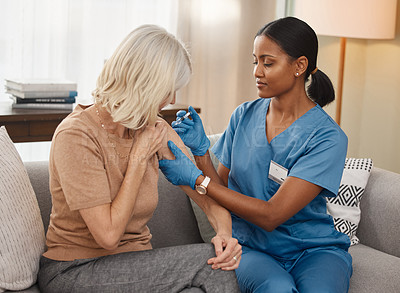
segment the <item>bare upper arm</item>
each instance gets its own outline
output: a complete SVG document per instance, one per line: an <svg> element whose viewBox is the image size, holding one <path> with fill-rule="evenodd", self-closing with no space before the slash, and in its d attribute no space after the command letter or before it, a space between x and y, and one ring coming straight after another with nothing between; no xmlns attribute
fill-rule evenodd
<svg viewBox="0 0 400 293"><path fill-rule="evenodd" d="M184 154L190 158L190 156L188 150L187 150L185 145L179 136L173 129L165 120L161 119L160 118L160 122L165 124L165 126L167 129L167 133L163 142L161 148L157 153L159 160L164 159L173 160L174 156L170 149L168 147L168 141L170 140L175 143L175 145L179 147Z"/></svg>
<svg viewBox="0 0 400 293"><path fill-rule="evenodd" d="M164 159L170 160L174 160L175 158L173 154L169 148L167 143L170 140L175 143L186 156L190 158L189 153L185 145L179 136L168 123L164 120L160 119L162 123L166 123L165 127L167 128L167 135L165 136L165 140L161 149L157 153L159 160ZM191 187L185 186L180 186L186 194L196 202L203 210L207 208L207 198L198 194L197 192L191 189ZM191 161L195 164L195 162Z"/></svg>

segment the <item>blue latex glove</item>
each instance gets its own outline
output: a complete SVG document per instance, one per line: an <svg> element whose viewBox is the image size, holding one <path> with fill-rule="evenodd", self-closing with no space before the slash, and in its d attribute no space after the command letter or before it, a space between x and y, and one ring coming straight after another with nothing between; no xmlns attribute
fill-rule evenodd
<svg viewBox="0 0 400 293"><path fill-rule="evenodd" d="M190 186L194 191L196 179L204 173L197 168L193 162L171 141L168 141L168 146L174 155L176 160L168 160L164 159L159 161L159 167L165 176L172 184L177 185L185 185Z"/></svg>
<svg viewBox="0 0 400 293"><path fill-rule="evenodd" d="M193 155L198 156L204 156L210 146L210 142L208 138L205 133L203 126L202 121L198 114L192 106L189 106L188 110L191 114L193 121L187 118L182 121L178 121L182 117L187 113L183 110L177 111L177 120L172 122L172 127L178 134L182 140L192 151Z"/></svg>

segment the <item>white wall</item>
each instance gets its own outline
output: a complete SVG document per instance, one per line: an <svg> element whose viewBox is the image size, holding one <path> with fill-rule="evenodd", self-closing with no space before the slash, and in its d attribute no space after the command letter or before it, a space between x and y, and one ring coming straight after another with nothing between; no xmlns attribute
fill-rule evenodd
<svg viewBox="0 0 400 293"><path fill-rule="evenodd" d="M20 75L27 77L38 74L40 68L46 77L56 75L59 71L62 77L78 80L79 102L90 100L90 94L104 59L110 54L122 37L138 23L148 22L159 23L165 26L169 23L172 31L177 28L177 16L172 15L177 4L188 3L187 0L171 0L172 4L160 12L153 11L150 7L160 7L168 1L161 0L142 1L138 0L82 0L0 0L0 88L5 76ZM373 159L376 166L400 173L400 3L398 3L396 39L385 41L372 41L348 39L346 55L342 115L342 127L349 137L348 157L369 157ZM181 101L201 107L210 133L223 131L235 106L248 99L257 97L252 74L251 55L253 34L264 23L271 20L277 10L273 1L255 0L236 0L240 5L240 16L233 26L229 23L222 23L219 27L209 28L210 33L203 32L203 41L189 43L193 53L195 74L188 88L181 97ZM334 37L325 37L319 36L320 46L318 67L331 77L333 84L337 84L339 49L339 39ZM43 158L41 154L47 144L40 144L29 151L28 144L21 144L20 150L26 149L26 159ZM216 79L213 83L218 88L214 91L203 88L206 77ZM230 101L219 103L215 101L226 92L224 86L235 92L228 95ZM204 99L197 103L190 91L204 93ZM230 53L227 59L224 39L229 41L237 48L226 48ZM334 118L335 102L325 109ZM17 26L24 22L27 27L12 31L13 25ZM224 38L218 39L217 31L227 34ZM233 33L240 33L232 41L228 36ZM227 77L233 70L241 74ZM4 92L0 91L0 99L7 98ZM46 59L49 54L56 61L52 62ZM61 39L60 34L66 31L67 37ZM149 12L150 16L142 15L142 11ZM132 16L139 11L141 17ZM220 83L221 79L233 82ZM222 7L219 13L227 12ZM190 28L195 33L196 26ZM59 20L67 26L60 25ZM220 59L217 54L223 55Z"/></svg>
<svg viewBox="0 0 400 293"><path fill-rule="evenodd" d="M51 145L51 142L32 142L27 143L16 143L14 144L22 160L22 161L26 162L31 161L47 161L49 158L50 149Z"/></svg>
<svg viewBox="0 0 400 293"><path fill-rule="evenodd" d="M344 80L341 126L349 138L348 156L355 157L368 157L373 159L375 166L383 168L400 173L400 35L400 3L398 3L396 35L395 40L382 40L378 41L350 39L347 40ZM330 76L335 87L337 83L339 52L339 38L319 36L320 46L318 66ZM326 109L333 118L335 115L335 102Z"/></svg>
<svg viewBox="0 0 400 293"><path fill-rule="evenodd" d="M151 23L161 25L173 33L176 33L178 0L83 0L0 0L0 100L9 100L8 96L3 89L4 79L8 77L31 78L65 78L78 83L78 93L77 102L87 104L92 102L91 93L95 87L96 80L102 68L105 59L109 57L117 46L128 33L141 24Z"/></svg>

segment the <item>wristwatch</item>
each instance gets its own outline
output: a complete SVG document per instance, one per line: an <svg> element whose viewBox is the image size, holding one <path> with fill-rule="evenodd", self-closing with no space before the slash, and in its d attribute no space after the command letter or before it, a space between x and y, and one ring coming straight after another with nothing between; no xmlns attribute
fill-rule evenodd
<svg viewBox="0 0 400 293"><path fill-rule="evenodd" d="M195 187L197 192L202 195L206 195L207 193L207 188L210 181L210 179L207 175L200 185L196 185Z"/></svg>

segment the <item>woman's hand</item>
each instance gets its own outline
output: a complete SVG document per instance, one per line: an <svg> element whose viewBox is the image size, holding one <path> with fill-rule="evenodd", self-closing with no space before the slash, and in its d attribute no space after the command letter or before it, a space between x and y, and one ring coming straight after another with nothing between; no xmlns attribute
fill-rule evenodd
<svg viewBox="0 0 400 293"><path fill-rule="evenodd" d="M172 127L178 134L182 140L192 151L193 155L198 156L204 156L210 146L210 142L205 133L202 122L201 118L192 106L189 106L188 110L191 115L193 120L188 119L188 118L181 121L179 119L187 113L183 110L181 110L176 113L177 117L177 121L172 121Z"/></svg>
<svg viewBox="0 0 400 293"><path fill-rule="evenodd" d="M241 258L242 252L242 248L236 239L227 234L219 235L218 234L210 240L214 244L216 255L217 256L208 260L208 264L212 265L212 269L233 270L238 268Z"/></svg>
<svg viewBox="0 0 400 293"><path fill-rule="evenodd" d="M153 157L156 152L162 147L162 143L166 135L167 131L165 125L160 122L153 126L148 126L140 130L136 131L133 141L130 156L131 161L136 162L146 162Z"/></svg>

